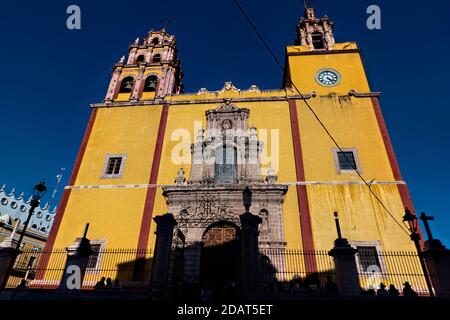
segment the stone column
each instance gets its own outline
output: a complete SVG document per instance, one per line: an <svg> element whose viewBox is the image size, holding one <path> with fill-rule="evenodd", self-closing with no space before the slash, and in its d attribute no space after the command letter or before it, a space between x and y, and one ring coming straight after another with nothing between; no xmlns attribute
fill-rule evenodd
<svg viewBox="0 0 450 320"><path fill-rule="evenodd" d="M144 84L143 80L145 68L145 66L140 66L139 68L138 75L135 82L133 91L131 96L130 101L135 102L140 98L141 93L143 89Z"/></svg>
<svg viewBox="0 0 450 320"><path fill-rule="evenodd" d="M62 277L59 285L59 289L65 290L80 289L82 288L84 278L88 264L89 258L92 253L93 252L91 248L89 239L86 238L86 235L89 224L87 224L83 237L77 238L71 246L67 248L67 258ZM80 275L79 284L79 288L75 287L73 277L79 269Z"/></svg>
<svg viewBox="0 0 450 320"><path fill-rule="evenodd" d="M16 248L17 244L17 240L15 240L10 236L0 243L0 291L5 288L9 277L10 272L15 263L17 256L22 252ZM14 231L12 235L14 236Z"/></svg>
<svg viewBox="0 0 450 320"><path fill-rule="evenodd" d="M183 263L184 261L183 270L183 279L187 281L194 282L198 282L200 278L200 268L201 258L202 242L196 241L187 241L184 250L183 259L184 257Z"/></svg>
<svg viewBox="0 0 450 320"><path fill-rule="evenodd" d="M259 216L254 215L247 211L243 214L240 217L242 231L241 238L241 285L244 295L247 293L251 293L257 287L260 263L260 257L258 243L259 232L258 228L262 220Z"/></svg>
<svg viewBox="0 0 450 320"><path fill-rule="evenodd" d="M105 99L105 102L111 102L115 97L120 87L120 85L118 81L122 70L123 63L119 63L118 65L117 63L113 72Z"/></svg>
<svg viewBox="0 0 450 320"><path fill-rule="evenodd" d="M361 296L361 290L359 280L358 271L355 257L357 250L350 245L347 239L339 237L339 238L335 240L333 249L329 253L334 259L336 274L336 280L340 296Z"/></svg>
<svg viewBox="0 0 450 320"><path fill-rule="evenodd" d="M438 239L432 239L425 242L424 247L423 255L434 289L436 296L441 297L450 298L450 252Z"/></svg>
<svg viewBox="0 0 450 320"><path fill-rule="evenodd" d="M19 227L20 222L18 219L12 232L9 237L5 238L0 244L0 291L6 287L10 272L14 266L17 256L23 252L21 250L17 249L18 241L14 239L16 233Z"/></svg>
<svg viewBox="0 0 450 320"><path fill-rule="evenodd" d="M151 283L151 290L157 294L163 293L167 286L170 257L171 255L173 231L177 223L173 215L169 213L163 214L165 215L158 216L153 219L157 225L156 228L156 240L154 254L152 264L150 285Z"/></svg>

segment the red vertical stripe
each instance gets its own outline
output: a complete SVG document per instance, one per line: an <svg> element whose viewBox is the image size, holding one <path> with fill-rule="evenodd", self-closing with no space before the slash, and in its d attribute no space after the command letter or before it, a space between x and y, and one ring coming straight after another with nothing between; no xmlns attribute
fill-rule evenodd
<svg viewBox="0 0 450 320"><path fill-rule="evenodd" d="M155 197L157 188L149 187L147 191L146 197L139 235L137 249L146 249L148 244L151 223L152 221L153 212ZM167 121L169 105L165 104L162 108L158 132L154 153L150 177L149 184L156 184L158 176L164 138Z"/></svg>
<svg viewBox="0 0 450 320"><path fill-rule="evenodd" d="M385 147L393 174L396 181L403 181L400 169L386 125L379 102L378 98L374 97L375 98L371 98L374 110L378 124L384 143ZM400 196L404 207L408 207L411 211L415 213L414 206L407 185L397 185ZM421 247L424 241L422 232L420 228L420 224L418 224L418 232L421 236Z"/></svg>
<svg viewBox="0 0 450 320"><path fill-rule="evenodd" d="M96 117L98 109L94 108L91 112L90 118L81 143L77 156L76 160L73 167L71 175L69 179L68 184L70 186L74 185L81 165L92 130ZM51 230L48 239L44 248L44 252L48 252L52 250L54 245L65 210L71 192L70 188L63 191L62 197L58 206L57 210ZM38 271L35 279L42 279L49 261L50 255L48 254L43 254L39 262Z"/></svg>
<svg viewBox="0 0 450 320"><path fill-rule="evenodd" d="M303 249L309 251L315 250L314 249L309 203L307 193L307 189L305 185L296 185L298 204L300 212L300 220L302 237ZM289 101L289 106L291 126L294 151L296 174L297 181L301 182L305 180L305 174L304 170L302 150L296 105L296 101L291 99ZM317 267L314 256L311 254L307 254L305 260L306 268L307 272L317 272Z"/></svg>

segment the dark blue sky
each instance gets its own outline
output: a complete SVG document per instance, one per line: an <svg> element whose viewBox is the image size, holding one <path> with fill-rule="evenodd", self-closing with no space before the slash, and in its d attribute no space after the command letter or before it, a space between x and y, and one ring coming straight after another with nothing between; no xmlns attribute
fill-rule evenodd
<svg viewBox="0 0 450 320"><path fill-rule="evenodd" d="M68 168L63 183L67 182L90 112L89 104L103 100L109 81L112 64L127 52L128 45L138 36L144 36L150 28L159 29L165 17L173 22L167 29L177 37L185 76L184 81L186 91L196 91L202 86L214 91L220 89L225 81L232 80L238 88L248 88L252 83L264 88L277 88L281 86L282 74L237 10L232 0L112 1L29 1L4 1L0 6L0 33L2 72L0 79L1 136L0 161L0 183L29 193L33 185L44 177L51 188L60 167ZM371 0L320 0L315 4L319 15L326 14L335 21L335 35L338 42L356 40L362 49L368 76L373 90L382 92L381 103L404 178L408 183L417 209L436 216L437 221L432 223L435 234L450 246L450 211L448 201L450 197L450 135L449 131L450 107L447 94L450 70L450 2L443 0L430 2ZM282 62L285 46L293 43L295 36L295 26L303 12L302 0L242 0L240 1ZM382 30L372 32L366 28L366 8L372 4L380 5L382 12ZM66 28L66 7L72 4L80 5L82 13L82 30L71 31Z"/></svg>

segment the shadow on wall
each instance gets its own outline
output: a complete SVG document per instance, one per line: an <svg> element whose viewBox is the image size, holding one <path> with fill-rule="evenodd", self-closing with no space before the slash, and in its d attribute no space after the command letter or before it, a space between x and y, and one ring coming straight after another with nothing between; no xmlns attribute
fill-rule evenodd
<svg viewBox="0 0 450 320"><path fill-rule="evenodd" d="M175 270L172 285L167 292L169 299L179 301L213 301L238 300L242 298L242 279L245 275L241 275L241 253L239 240L234 240L222 244L200 249L200 265L198 278L184 275L182 271L184 266L174 266ZM256 288L251 293L256 298L268 298L303 295L326 296L337 296L338 290L335 281L335 271L332 267L317 273L309 273L305 271L304 260L304 253L298 252L294 253L281 250L267 250L267 252L258 252L259 262L258 279ZM319 255L318 259L331 259L331 257L316 253L310 254ZM187 246L182 251L190 251L191 247ZM183 258L177 261L184 264ZM161 297L153 297L157 299Z"/></svg>

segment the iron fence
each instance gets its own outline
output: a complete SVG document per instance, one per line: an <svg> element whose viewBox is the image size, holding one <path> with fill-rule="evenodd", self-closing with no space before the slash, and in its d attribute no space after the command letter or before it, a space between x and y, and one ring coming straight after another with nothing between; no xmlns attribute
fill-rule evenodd
<svg viewBox="0 0 450 320"><path fill-rule="evenodd" d="M299 250L269 249L262 249L260 253L261 264L260 269L262 286L267 290L278 291L320 293L323 289L325 284L329 281L335 282L335 271L333 258L328 255L328 251L322 250L311 251Z"/></svg>
<svg viewBox="0 0 450 320"><path fill-rule="evenodd" d="M335 263L332 257L328 255L328 250L318 251L289 250L277 249L260 250L261 262L260 271L263 285L273 290L283 290L314 293L326 293L327 283L335 283L336 279ZM387 292L391 285L395 288L390 291L398 290L399 295L403 295L403 287L408 282L414 292L421 296L428 296L429 294L418 254L414 252L398 251L377 251L375 255L361 251L355 257L360 286L362 291L368 294L376 295L378 290L384 283Z"/></svg>
<svg viewBox="0 0 450 320"><path fill-rule="evenodd" d="M93 289L99 280L103 278L107 279L111 278L111 284L115 289L124 288L137 288L149 285L151 265L153 254L151 250L126 249L100 249L94 251L90 256L82 285L82 289ZM26 287L33 288L57 288L63 275L64 270L67 259L67 249L55 249L51 251L36 252L29 250L25 250L22 254L18 256L12 270L6 286L8 288ZM45 260L46 264L42 264Z"/></svg>
<svg viewBox="0 0 450 320"><path fill-rule="evenodd" d="M414 291L421 296L429 296L429 292L427 286L425 277L421 265L419 256L416 252L400 251L379 251L376 256L371 255L364 252L359 252L356 257L361 289L368 291L377 291L383 283L387 290L398 290L401 296L406 283L408 283Z"/></svg>
<svg viewBox="0 0 450 320"><path fill-rule="evenodd" d="M261 249L260 254L260 283L269 290L283 290L320 293L325 291L327 283L336 282L336 274L334 261L327 250L313 251L273 249ZM367 251L361 251L355 256L361 291L376 293L382 282L388 289L391 284L398 290L401 296L404 285L407 281L413 290L419 295L425 296L429 295L419 256L415 252L397 251L378 251L374 253ZM100 249L94 251L89 258L88 265L82 285L82 289L93 289L98 281L102 278L110 278L113 287L122 289L141 288L149 285L153 254L152 250L122 249ZM62 277L67 259L67 249L55 249L54 250L37 252L30 250L26 250L17 258L7 283L7 288L16 288L21 284L31 288L57 288ZM183 265L177 267L185 269L190 266Z"/></svg>

